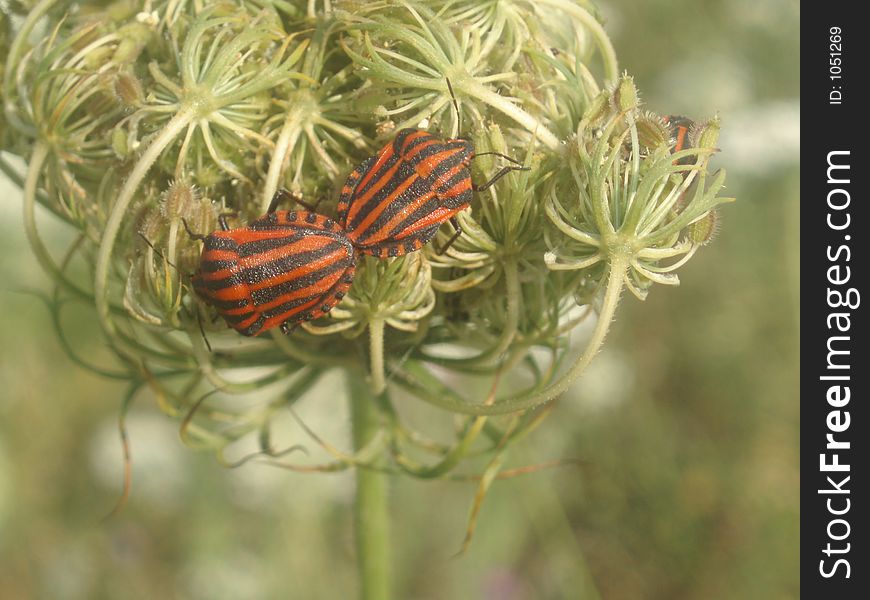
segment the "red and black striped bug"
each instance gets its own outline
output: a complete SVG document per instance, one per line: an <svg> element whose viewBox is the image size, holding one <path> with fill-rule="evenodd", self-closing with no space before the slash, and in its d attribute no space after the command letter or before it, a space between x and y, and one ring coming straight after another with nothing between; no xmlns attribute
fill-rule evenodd
<svg viewBox="0 0 870 600"><path fill-rule="evenodd" d="M663 117L664 122L669 128L674 141L672 152L678 152L687 148L690 141L689 139L691 130L695 127L695 122L687 117L676 115L672 115ZM694 162L694 157L688 156L676 161L677 164L689 164Z"/></svg>
<svg viewBox="0 0 870 600"><path fill-rule="evenodd" d="M341 191L337 208L338 219L350 240L360 253L381 257L394 257L418 250L433 238L441 224L449 220L457 231L439 252L446 250L462 232L454 216L469 206L474 191L484 191L509 172L515 170L528 170L516 160L496 152L476 153L472 142L461 139L441 139L420 129L403 129L375 155L364 161L351 173ZM515 164L504 167L484 184L474 184L471 179L470 161L484 154L499 155Z"/></svg>
<svg viewBox="0 0 870 600"><path fill-rule="evenodd" d="M255 336L279 325L286 334L302 321L313 320L329 312L346 294L352 283L355 270L355 250L341 227L334 220L310 211L276 211L277 204L288 197L287 191L281 190L275 194L267 214L243 227L229 228L224 214L220 219L221 229L205 236L188 231L192 238L204 241L198 269L190 280L198 296L217 310L230 327L247 336Z"/></svg>

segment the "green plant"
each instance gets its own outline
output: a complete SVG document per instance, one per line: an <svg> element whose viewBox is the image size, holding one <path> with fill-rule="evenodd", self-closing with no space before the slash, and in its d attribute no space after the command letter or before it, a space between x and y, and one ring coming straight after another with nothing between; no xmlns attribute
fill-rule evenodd
<svg viewBox="0 0 870 600"><path fill-rule="evenodd" d="M50 302L56 319L69 300L93 304L99 325L117 359L115 365L90 365L58 327L61 341L76 362L105 375L131 381L124 408L142 386L151 388L165 413L180 419L184 438L192 447L213 449L229 465L255 458L300 471L357 470L359 556L365 598L388 597L386 477L401 474L425 479L464 476L454 470L469 456L485 456L466 541L487 489L499 475L507 448L539 425L557 398L581 375L604 341L624 287L643 300L653 283L678 284L675 271L712 237L725 174L707 169L718 139L718 120L701 123L692 131L690 147L672 154L670 132L661 117L642 110L633 80L619 73L613 49L590 4L565 0L322 2L283 1L82 3L73 15L62 2L43 0L32 8L13 36L5 17L0 44L9 44L3 78L2 149L26 156L28 168L22 177L5 161L0 166L23 187L26 231L34 252L56 285ZM325 318L285 337L278 332L249 341L226 329L191 292L188 276L198 261L199 245L184 232L183 218L197 231L213 230L218 212L235 211L242 222L260 215L279 186L308 197L328 196L320 210L330 212L344 177L399 129L410 126L472 138L477 149L520 157L530 170L508 174L459 216L464 234L442 255L430 249L389 260L361 259L356 280L346 299ZM270 425L278 414L295 414L294 405L325 373L343 371L354 429L353 450L341 450L299 421L311 441L334 455L329 463L292 462L284 456L299 440L275 440ZM418 399L456 415L451 440L410 427L396 406ZM47 251L35 223L37 202L78 230L79 236L59 262ZM231 462L236 441L258 438L259 452ZM488 155L473 162L476 180L499 168ZM570 333L585 320L595 320L590 338L579 344ZM215 351L209 351L199 330L203 325Z"/></svg>

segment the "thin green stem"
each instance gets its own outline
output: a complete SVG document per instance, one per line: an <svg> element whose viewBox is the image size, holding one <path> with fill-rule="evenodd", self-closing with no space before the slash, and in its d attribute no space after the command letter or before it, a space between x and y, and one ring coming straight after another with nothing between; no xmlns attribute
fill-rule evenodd
<svg viewBox="0 0 870 600"><path fill-rule="evenodd" d="M372 391L375 395L380 395L386 389L386 383L384 369L384 323L383 319L377 318L372 318L369 322L370 360L370 383Z"/></svg>
<svg viewBox="0 0 870 600"><path fill-rule="evenodd" d="M389 536L388 488L387 475L376 468L356 468L355 525L357 560L360 583L360 600L389 600L391 586ZM365 381L349 373L347 379L355 451L359 451L366 447L380 430L380 417L377 407L377 398ZM371 465L375 467L382 466L382 457L372 458Z"/></svg>

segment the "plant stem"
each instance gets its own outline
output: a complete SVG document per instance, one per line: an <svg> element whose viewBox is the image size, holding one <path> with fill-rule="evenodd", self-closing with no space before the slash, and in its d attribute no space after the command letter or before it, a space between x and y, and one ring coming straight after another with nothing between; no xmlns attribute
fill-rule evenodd
<svg viewBox="0 0 870 600"><path fill-rule="evenodd" d="M294 108L288 114L283 125L271 157L261 202L261 212L265 213L271 203L272 197L279 187L280 178L283 172L283 166L289 151L295 146L300 135L303 115L299 108Z"/></svg>
<svg viewBox="0 0 870 600"><path fill-rule="evenodd" d="M357 556L361 600L386 600L390 599L390 570L388 492L387 475L378 470L356 467L356 489L354 514ZM376 398L367 382L357 374L350 372L347 378L347 383L353 434L354 449L358 451L365 447L379 430L380 418L376 403ZM376 466L382 460L378 458L373 461Z"/></svg>
<svg viewBox="0 0 870 600"><path fill-rule="evenodd" d="M384 321L379 318L371 318L368 325L370 344L370 364L371 390L374 395L379 395L384 392L386 385L384 369Z"/></svg>

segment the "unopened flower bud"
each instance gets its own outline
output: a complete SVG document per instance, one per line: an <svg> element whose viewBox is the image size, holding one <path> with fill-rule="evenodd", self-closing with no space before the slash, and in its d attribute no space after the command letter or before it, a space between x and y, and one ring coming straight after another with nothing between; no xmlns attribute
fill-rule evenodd
<svg viewBox="0 0 870 600"><path fill-rule="evenodd" d="M161 208L164 216L168 219L176 219L183 218L190 219L196 211L196 205L198 198L198 193L195 187L184 181L175 180L170 186L163 195L163 202Z"/></svg>
<svg viewBox="0 0 870 600"><path fill-rule="evenodd" d="M113 56L113 60L118 63L129 63L135 61L143 50L153 38L154 34L153 28L144 23L134 21L123 26L118 30L118 34L121 40L116 49Z"/></svg>
<svg viewBox="0 0 870 600"><path fill-rule="evenodd" d="M130 71L118 72L114 79L113 85L115 94L118 100L125 108L130 109L138 108L142 103L144 99L144 95L140 81Z"/></svg>
<svg viewBox="0 0 870 600"><path fill-rule="evenodd" d="M149 243L154 244L159 243L166 228L166 222L160 211L152 208L146 211L141 220L138 231Z"/></svg>
<svg viewBox="0 0 870 600"><path fill-rule="evenodd" d="M127 132L122 128L118 127L113 129L111 135L111 141L112 149L118 158L124 159L128 156L129 150Z"/></svg>
<svg viewBox="0 0 870 600"><path fill-rule="evenodd" d="M614 109L622 113L628 112L636 108L640 103L636 87L631 76L624 74L619 81L614 92L612 100L613 100Z"/></svg>
<svg viewBox="0 0 870 600"><path fill-rule="evenodd" d="M717 210L712 210L704 216L690 224L687 229L689 239L695 244L701 245L705 245L714 239L719 229L719 215Z"/></svg>
<svg viewBox="0 0 870 600"><path fill-rule="evenodd" d="M693 147L709 149L716 149L718 141L720 129L720 120L717 116L705 122L696 124L690 132L689 137Z"/></svg>
<svg viewBox="0 0 870 600"><path fill-rule="evenodd" d="M662 117L651 112L646 112L639 116L636 122L639 142L642 147L650 151L656 148L669 145L670 141L670 132Z"/></svg>

